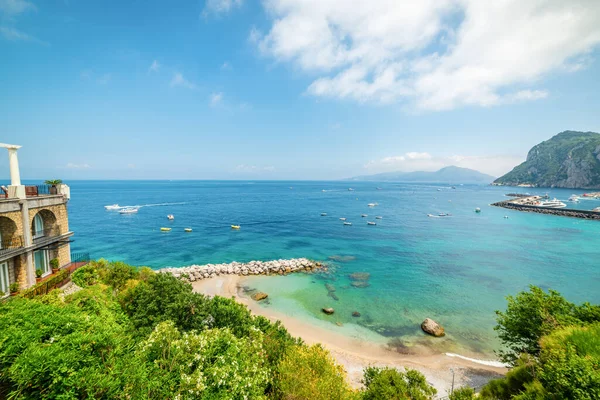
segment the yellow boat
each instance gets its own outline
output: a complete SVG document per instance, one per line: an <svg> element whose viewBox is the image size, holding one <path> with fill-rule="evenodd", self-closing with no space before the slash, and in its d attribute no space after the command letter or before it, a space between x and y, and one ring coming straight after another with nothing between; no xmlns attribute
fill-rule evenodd
<svg viewBox="0 0 600 400"><path fill-rule="evenodd" d="M172 228L161 227L160 230L163 231L171 231Z"/></svg>
<svg viewBox="0 0 600 400"><path fill-rule="evenodd" d="M241 229L240 228L240 226L238 225L231 225L231 228L237 230Z"/></svg>
<svg viewBox="0 0 600 400"><path fill-rule="evenodd" d="M192 232L192 228L184 228L184 231L187 232Z"/></svg>

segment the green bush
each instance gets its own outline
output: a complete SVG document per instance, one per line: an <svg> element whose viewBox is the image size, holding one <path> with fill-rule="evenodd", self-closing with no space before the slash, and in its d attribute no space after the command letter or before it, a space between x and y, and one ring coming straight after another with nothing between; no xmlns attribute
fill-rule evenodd
<svg viewBox="0 0 600 400"><path fill-rule="evenodd" d="M365 388L363 395L363 400L378 400L382 399L393 400L425 400L432 399L437 392L436 389L429 385L423 375L419 371L408 369L403 373L393 368L383 368L369 367L365 369L363 381Z"/></svg>
<svg viewBox="0 0 600 400"><path fill-rule="evenodd" d="M131 289L125 292L121 299L122 308L128 316L140 335L144 336L150 333L158 324L169 320L173 322L177 328L183 331L195 330L199 331L213 326L213 319L209 315L207 300L205 296L193 292L190 284L181 281L170 274L161 274L152 275L147 282L141 282Z"/></svg>
<svg viewBox="0 0 600 400"><path fill-rule="evenodd" d="M117 293L125 287L129 280L133 280L138 278L139 274L136 267L127 264L122 262L110 262L106 266L99 270L100 277L103 282L113 288Z"/></svg>
<svg viewBox="0 0 600 400"><path fill-rule="evenodd" d="M99 273L97 268L95 264L90 263L76 270L72 275L72 281L77 285L83 288L93 285L99 282Z"/></svg>
<svg viewBox="0 0 600 400"><path fill-rule="evenodd" d="M279 365L275 374L274 385L275 398L282 399L301 399L322 400L339 399L339 400L356 398L356 394L351 389L346 381L346 373L342 366L336 364L329 352L319 345L309 346L294 346L289 348Z"/></svg>
<svg viewBox="0 0 600 400"><path fill-rule="evenodd" d="M472 400L476 399L475 395L475 391L473 388L467 387L462 387L458 389L457 389L452 393L448 396L449 400Z"/></svg>
<svg viewBox="0 0 600 400"><path fill-rule="evenodd" d="M212 329L197 333L193 331L181 333L171 321L159 323L147 340L139 344L138 358L147 365L151 375L160 380L163 391L158 398L177 398L204 399L264 399L264 394L269 378L269 372L265 365L263 354L261 333L257 330L252 330L247 338L237 338L227 329Z"/></svg>

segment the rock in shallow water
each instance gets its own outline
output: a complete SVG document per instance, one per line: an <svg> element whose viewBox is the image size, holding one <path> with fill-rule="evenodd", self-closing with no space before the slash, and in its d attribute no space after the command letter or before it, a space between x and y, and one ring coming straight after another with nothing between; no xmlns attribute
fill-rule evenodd
<svg viewBox="0 0 600 400"><path fill-rule="evenodd" d="M256 293L255 293L251 296L253 300L258 301L260 301L267 298L268 296L269 295L263 292L258 292Z"/></svg>
<svg viewBox="0 0 600 400"><path fill-rule="evenodd" d="M323 308L322 311L326 314L330 315L334 313L334 309L332 308Z"/></svg>
<svg viewBox="0 0 600 400"><path fill-rule="evenodd" d="M421 327L424 332L436 337L441 337L445 335L445 332L443 327L433 320L428 318L427 318L422 322Z"/></svg>
<svg viewBox="0 0 600 400"><path fill-rule="evenodd" d="M358 311L354 311L352 314L353 317L360 317L361 315Z"/></svg>

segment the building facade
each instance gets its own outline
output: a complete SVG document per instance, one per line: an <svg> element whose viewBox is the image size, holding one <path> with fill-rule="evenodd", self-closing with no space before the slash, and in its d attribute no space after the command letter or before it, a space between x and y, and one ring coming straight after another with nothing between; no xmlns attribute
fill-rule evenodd
<svg viewBox="0 0 600 400"><path fill-rule="evenodd" d="M73 234L69 228L67 205L70 197L70 188L66 185L22 185L20 179L17 151L21 146L0 144L0 147L7 148L9 153L11 185L1 187L0 198L0 291L9 296L11 284L16 283L21 291L36 284L36 270L39 281L53 274L52 265L59 268L71 264L70 241Z"/></svg>

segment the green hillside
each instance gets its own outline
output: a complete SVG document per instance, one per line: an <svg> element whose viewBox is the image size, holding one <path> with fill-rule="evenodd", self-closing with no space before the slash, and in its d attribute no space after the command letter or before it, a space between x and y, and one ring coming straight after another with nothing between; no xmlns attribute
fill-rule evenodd
<svg viewBox="0 0 600 400"><path fill-rule="evenodd" d="M538 187L551 187L570 188L593 189L600 188L600 134L592 132L565 131L556 135L550 139L535 146L529 151L526 161L515 168L507 174L497 179L494 183L506 185L532 184Z"/></svg>

